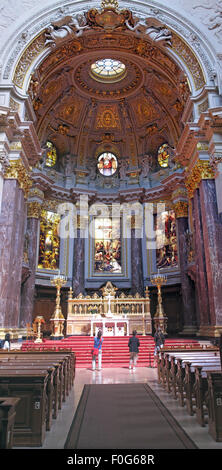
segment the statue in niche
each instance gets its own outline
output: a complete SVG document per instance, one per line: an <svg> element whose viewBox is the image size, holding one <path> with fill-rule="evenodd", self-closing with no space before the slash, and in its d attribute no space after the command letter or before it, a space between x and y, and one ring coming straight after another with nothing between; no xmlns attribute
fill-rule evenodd
<svg viewBox="0 0 222 470"><path fill-rule="evenodd" d="M125 159L121 159L119 162L119 170L120 180L122 180L122 181L126 179L126 172L128 168L129 162Z"/></svg>
<svg viewBox="0 0 222 470"><path fill-rule="evenodd" d="M89 179L94 181L95 180L97 175L96 170L96 165L95 161L91 161L89 164Z"/></svg>
<svg viewBox="0 0 222 470"><path fill-rule="evenodd" d="M150 39L154 42L164 46L172 46L171 42L172 36L170 30L165 27L165 25L158 20L150 17L151 18L141 19L136 18L136 22L135 26L131 26L128 20L125 21L126 26L132 31L134 31L138 34L148 35Z"/></svg>
<svg viewBox="0 0 222 470"><path fill-rule="evenodd" d="M149 175L151 171L153 162L152 157L153 156L147 155L146 154L142 156L140 160L141 170L141 177L143 178L147 178Z"/></svg>
<svg viewBox="0 0 222 470"><path fill-rule="evenodd" d="M84 29L89 28L83 16L77 14L77 17L73 18L70 16L66 16L60 20L54 22L50 24L50 26L46 29L45 34L45 45L50 45L54 47L65 39L69 39L74 35L78 37L82 35Z"/></svg>
<svg viewBox="0 0 222 470"><path fill-rule="evenodd" d="M65 176L71 176L73 172L74 162L73 156L69 154L65 154L61 159L61 166L63 170Z"/></svg>

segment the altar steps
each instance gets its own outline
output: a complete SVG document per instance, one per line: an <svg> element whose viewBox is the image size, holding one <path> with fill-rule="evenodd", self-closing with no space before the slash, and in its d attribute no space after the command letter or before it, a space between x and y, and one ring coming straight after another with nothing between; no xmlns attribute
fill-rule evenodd
<svg viewBox="0 0 222 470"><path fill-rule="evenodd" d="M91 352L93 345L93 338L88 336L70 336L59 341L49 340L44 340L42 344L37 344L32 341L27 341L23 342L22 349L23 351L32 349L45 350L49 349L53 350L65 349L63 348L72 349L76 354L76 368L91 368L91 361L92 359ZM129 367L129 352L128 343L129 339L128 335L123 337L104 337L102 360L102 364L103 368L125 367ZM139 355L137 365L139 367L153 367L154 361L154 340L152 336L138 336L140 342ZM172 339L166 338L165 346L172 345L182 346L192 344L200 344L196 339Z"/></svg>

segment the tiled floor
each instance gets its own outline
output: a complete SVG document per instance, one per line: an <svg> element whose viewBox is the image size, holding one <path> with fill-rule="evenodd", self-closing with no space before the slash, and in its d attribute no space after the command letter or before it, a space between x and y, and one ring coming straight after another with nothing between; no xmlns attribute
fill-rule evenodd
<svg viewBox="0 0 222 470"><path fill-rule="evenodd" d="M146 368L139 368L134 372L126 368L117 368L115 369L105 368L100 371L94 371L87 369L77 369L76 374L74 387L67 400L64 404L57 418L53 423L51 430L46 433L46 438L44 444L43 449L63 449L66 438L73 419L74 413L77 407L84 385L85 384L105 384L145 382L151 387L171 412L195 443L199 449L222 449L222 443L215 442L208 433L207 425L204 429L196 422L195 416L190 417L185 409L180 407L177 400L175 400L157 383L157 373L156 369Z"/></svg>

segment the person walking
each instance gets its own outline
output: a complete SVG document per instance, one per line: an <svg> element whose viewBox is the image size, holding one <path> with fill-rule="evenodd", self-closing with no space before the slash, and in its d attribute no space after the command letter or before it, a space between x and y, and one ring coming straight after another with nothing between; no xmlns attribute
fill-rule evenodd
<svg viewBox="0 0 222 470"><path fill-rule="evenodd" d="M132 365L133 367L133 371L135 371L139 352L139 348L140 344L139 340L136 336L137 333L135 329L133 332L133 335L129 340L128 344L130 355L129 369L132 370Z"/></svg>
<svg viewBox="0 0 222 470"><path fill-rule="evenodd" d="M157 353L164 345L165 341L165 337L160 327L158 327L154 335L155 348L154 353L155 361L155 365L157 365Z"/></svg>
<svg viewBox="0 0 222 470"><path fill-rule="evenodd" d="M103 331L99 330L97 335L94 339L94 346L92 352L92 370L95 370L96 368L96 356L98 359L98 370L101 370L102 366L102 342L103 344L102 332Z"/></svg>

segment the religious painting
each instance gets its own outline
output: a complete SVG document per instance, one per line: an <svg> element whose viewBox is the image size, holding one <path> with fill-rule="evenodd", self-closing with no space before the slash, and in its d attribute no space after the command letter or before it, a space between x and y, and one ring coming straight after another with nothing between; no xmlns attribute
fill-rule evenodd
<svg viewBox="0 0 222 470"><path fill-rule="evenodd" d="M103 152L98 158L98 160L97 167L100 173L104 176L111 176L116 172L118 164L116 156L110 152Z"/></svg>
<svg viewBox="0 0 222 470"><path fill-rule="evenodd" d="M156 267L159 269L170 268L174 268L178 266L178 253L177 246L176 223L176 219L174 211L171 210L162 212L160 216L155 216L156 243Z"/></svg>
<svg viewBox="0 0 222 470"><path fill-rule="evenodd" d="M120 274L122 273L121 238L121 234L120 219L116 218L108 218L96 217L94 220L94 273Z"/></svg>
<svg viewBox="0 0 222 470"><path fill-rule="evenodd" d="M38 269L47 269L54 270L59 269L59 260L60 242L58 232L58 227L60 220L60 216L54 212L43 210L41 214L40 223L40 231L39 248Z"/></svg>

